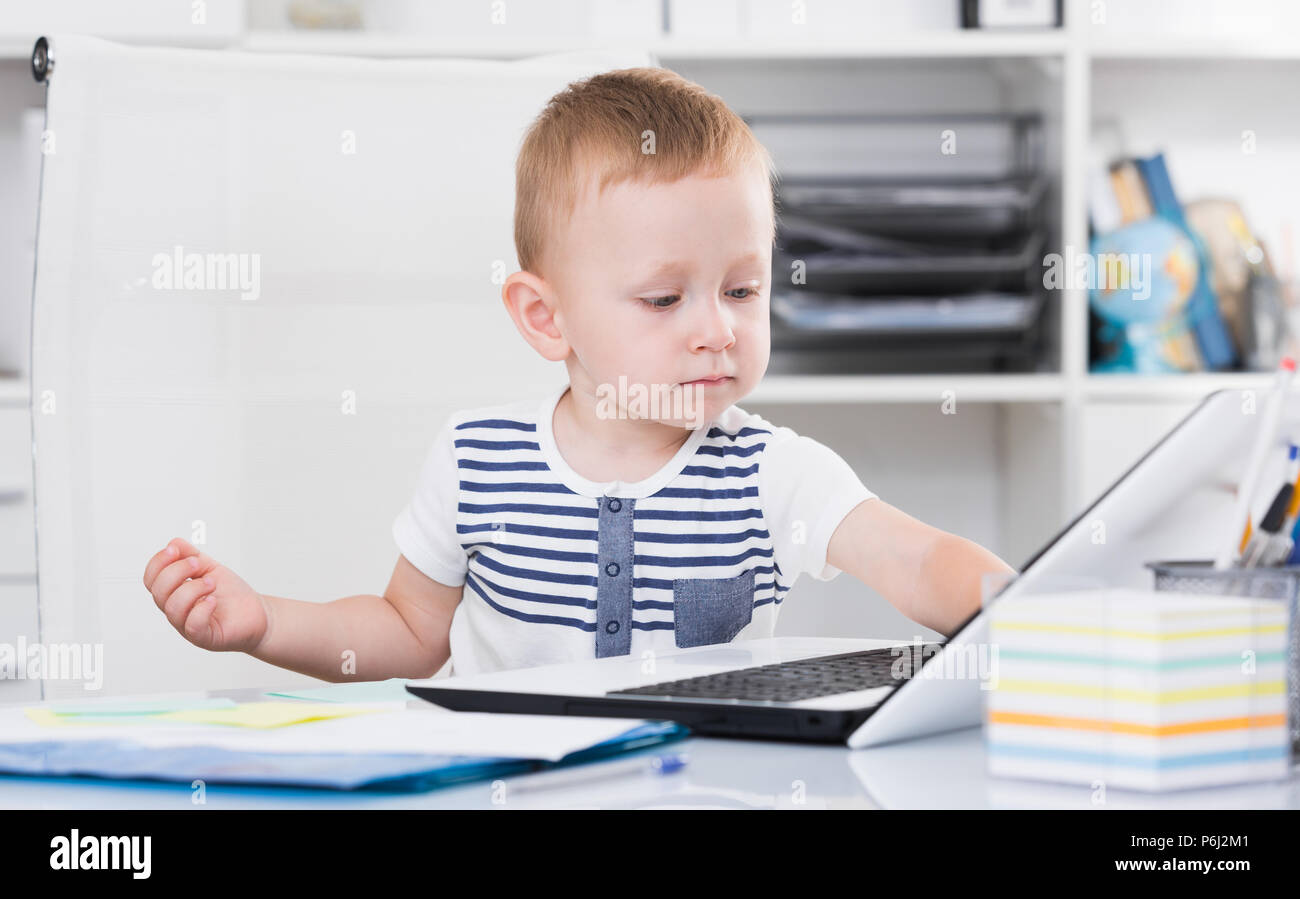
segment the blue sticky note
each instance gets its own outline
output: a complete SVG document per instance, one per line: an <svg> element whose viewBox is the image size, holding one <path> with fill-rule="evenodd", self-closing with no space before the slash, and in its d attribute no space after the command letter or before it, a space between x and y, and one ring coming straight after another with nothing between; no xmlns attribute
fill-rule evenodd
<svg viewBox="0 0 1300 899"><path fill-rule="evenodd" d="M403 701L417 698L405 689L405 679L395 678L381 681L334 684L319 688L309 688L301 690L268 692L264 695L324 702L341 702L346 703Z"/></svg>

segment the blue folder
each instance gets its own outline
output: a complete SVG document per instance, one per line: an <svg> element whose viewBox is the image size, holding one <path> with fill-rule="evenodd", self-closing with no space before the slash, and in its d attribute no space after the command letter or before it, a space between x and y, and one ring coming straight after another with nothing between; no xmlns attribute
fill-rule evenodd
<svg viewBox="0 0 1300 899"><path fill-rule="evenodd" d="M0 773L49 777L74 776L190 783L198 779L210 784L301 787L392 792L419 792L451 784L575 765L656 744L674 741L689 735L687 728L669 721L649 721L611 739L574 752L555 762L533 759L435 755L305 754L244 752L212 747L155 748L118 740L92 741L56 741L0 745Z"/></svg>

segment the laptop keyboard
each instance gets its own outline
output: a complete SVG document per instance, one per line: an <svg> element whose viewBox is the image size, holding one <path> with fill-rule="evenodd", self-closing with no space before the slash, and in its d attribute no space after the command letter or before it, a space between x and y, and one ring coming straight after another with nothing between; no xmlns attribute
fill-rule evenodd
<svg viewBox="0 0 1300 899"><path fill-rule="evenodd" d="M683 698L700 698L757 701L790 702L898 684L900 679L893 668L898 663L902 679L910 678L916 655L914 645L905 645L905 651L892 647L757 666L608 692L607 696L644 695ZM941 647L940 643L922 645L921 659L928 659Z"/></svg>

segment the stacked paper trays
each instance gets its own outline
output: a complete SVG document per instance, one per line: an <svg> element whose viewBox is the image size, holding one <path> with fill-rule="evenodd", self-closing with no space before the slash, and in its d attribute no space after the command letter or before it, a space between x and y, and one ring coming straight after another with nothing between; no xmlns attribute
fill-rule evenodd
<svg viewBox="0 0 1300 899"><path fill-rule="evenodd" d="M1279 601L1116 589L1004 598L990 612L991 653L997 662L986 702L985 733L989 771L994 775L1157 791L1287 778L1291 754L1287 714L1287 606Z"/></svg>

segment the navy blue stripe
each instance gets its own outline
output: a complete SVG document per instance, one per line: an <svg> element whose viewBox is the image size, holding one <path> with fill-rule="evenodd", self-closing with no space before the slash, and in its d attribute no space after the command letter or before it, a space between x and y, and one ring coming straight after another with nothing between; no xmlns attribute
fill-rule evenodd
<svg viewBox="0 0 1300 899"><path fill-rule="evenodd" d="M671 602L662 600L642 600L634 603L634 608L671 610ZM778 593L788 592L789 586L777 585L774 580L755 584L755 595L774 587ZM668 583L667 589L672 590L672 580L662 581L658 579L634 579L634 587L641 586L649 586L659 583ZM770 572L770 568L766 567L756 568L757 572Z"/></svg>
<svg viewBox="0 0 1300 899"><path fill-rule="evenodd" d="M744 468L733 467L729 466L721 468L709 466L687 466L682 469L682 474L719 478L728 477L745 477L758 471L757 463L751 466Z"/></svg>
<svg viewBox="0 0 1300 899"><path fill-rule="evenodd" d="M500 450L522 449L540 450L539 446L536 442L528 441L500 441L463 438L454 440L454 446L460 448L476 448Z"/></svg>
<svg viewBox="0 0 1300 899"><path fill-rule="evenodd" d="M596 605L594 599L590 600L579 597L571 597L539 594L499 585L485 577L481 571L477 574L483 584L497 594L528 601L548 604L595 609Z"/></svg>
<svg viewBox="0 0 1300 899"><path fill-rule="evenodd" d="M637 508L635 512L636 519L700 521L733 521L757 518L762 519L762 513L759 509L737 510L725 510L713 512L696 510L658 510Z"/></svg>
<svg viewBox="0 0 1300 899"><path fill-rule="evenodd" d="M475 428L484 428L507 429L534 432L538 429L536 424L504 419L481 419L462 423L456 426L456 430Z"/></svg>
<svg viewBox="0 0 1300 899"><path fill-rule="evenodd" d="M457 458L457 467L470 469L490 471L540 471L549 470L549 466L544 462L515 461L499 462L494 462Z"/></svg>
<svg viewBox="0 0 1300 899"><path fill-rule="evenodd" d="M633 609L639 611L672 611L673 607L672 602L649 600L634 601ZM781 600L779 596L768 596L754 602L752 607L757 608L775 601L779 604ZM756 584L755 591L756 595L773 587L773 581L763 584Z"/></svg>
<svg viewBox="0 0 1300 899"><path fill-rule="evenodd" d="M589 632L595 632L596 624L558 616L522 612L505 607L491 599L470 573L466 573L466 583L494 610L511 618L532 623L554 624L572 627ZM497 586L484 579L484 583L497 593L527 600L593 608L593 604L583 600L569 597L543 597ZM675 629L672 621L634 621L630 624L634 630L650 631ZM634 604L635 609L652 609L671 610L671 604L644 602ZM772 602L781 603L781 597L768 597L754 602L754 609Z"/></svg>
<svg viewBox="0 0 1300 899"><path fill-rule="evenodd" d="M506 554L558 561L564 561L596 565L598 558L597 553L556 550L510 544L489 540L479 541L461 542L461 546L467 550L477 547L494 547Z"/></svg>
<svg viewBox="0 0 1300 899"><path fill-rule="evenodd" d="M595 588L597 583L595 576L540 571L532 569L524 569L512 567L479 552L473 558L477 559L480 565L506 575L517 577L526 580L536 580L549 582L581 585Z"/></svg>
<svg viewBox="0 0 1300 899"><path fill-rule="evenodd" d="M517 503L481 504L462 503L458 503L458 511L473 514L492 514L504 512L519 512L536 514L569 516L583 518L598 518L598 511L595 507L589 508Z"/></svg>
<svg viewBox="0 0 1300 899"><path fill-rule="evenodd" d="M654 498L668 497L679 498L710 499L736 499L759 496L757 486L750 487L717 489L705 488L680 488L666 487L653 494Z"/></svg>
<svg viewBox="0 0 1300 899"><path fill-rule="evenodd" d="M516 533L565 539L589 540L594 542L598 540L598 532L592 531L557 528L518 524L511 522L497 522L473 525L457 525L457 534L465 534L496 530L508 533Z"/></svg>
<svg viewBox="0 0 1300 899"><path fill-rule="evenodd" d="M729 456L749 456L760 451L766 446L765 442L742 446L736 445L725 445L721 446L701 445L697 450L697 454L722 457Z"/></svg>
<svg viewBox="0 0 1300 899"><path fill-rule="evenodd" d="M752 547L739 554L730 556L682 556L684 557L634 555L634 565L651 565L667 567L691 567L718 566L736 564L752 557L771 558L774 550L757 547Z"/></svg>
<svg viewBox="0 0 1300 899"><path fill-rule="evenodd" d="M674 579L654 578L638 578L634 577L633 582L634 589L644 587L671 591L673 588ZM766 574L772 574L772 566L758 566L753 569L756 576Z"/></svg>
<svg viewBox="0 0 1300 899"><path fill-rule="evenodd" d="M709 438L724 437L731 439L759 434L772 434L770 430L747 427L743 427L733 435L728 433L717 427L711 427L706 436Z"/></svg>
<svg viewBox="0 0 1300 899"><path fill-rule="evenodd" d="M520 612L505 607L493 601L482 589L473 578L467 574L466 583L492 608L499 613L518 620L534 623L551 624L573 627L583 631L594 632L596 627L594 622L590 623L569 618Z"/></svg>
<svg viewBox="0 0 1300 899"><path fill-rule="evenodd" d="M766 529L756 529L752 528L738 533L666 533L636 532L634 536L637 542L682 544L689 543L694 544L698 543L709 544L742 542L747 539L752 538L769 539L770 535Z"/></svg>
<svg viewBox="0 0 1300 899"><path fill-rule="evenodd" d="M474 482L462 480L458 483L461 489L470 492L483 492L556 493L574 494L572 490L562 484L541 482L534 483L524 482L508 482L496 483Z"/></svg>

